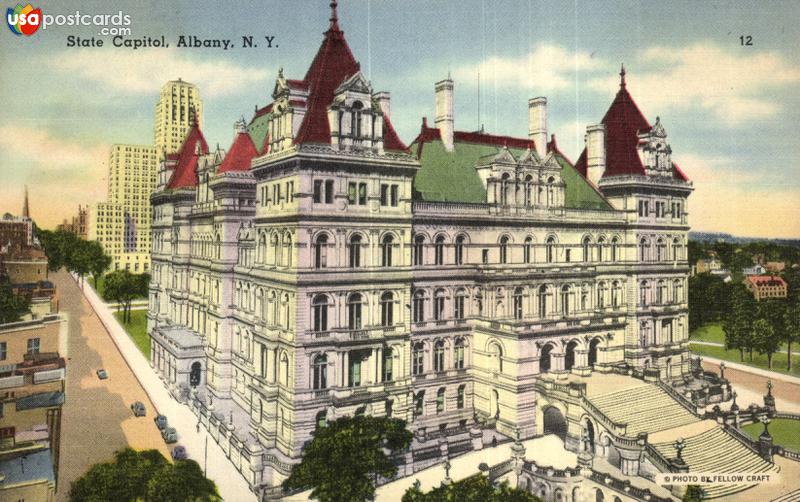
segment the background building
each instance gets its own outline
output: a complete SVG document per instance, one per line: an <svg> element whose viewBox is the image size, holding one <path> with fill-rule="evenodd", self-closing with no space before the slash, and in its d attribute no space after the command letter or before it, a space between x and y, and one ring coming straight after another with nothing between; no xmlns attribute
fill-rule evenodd
<svg viewBox="0 0 800 502"><path fill-rule="evenodd" d="M159 101L156 106L155 127L155 145L113 144L109 157L107 202L98 203L92 207L89 216L88 239L99 241L112 259L111 270L126 269L133 273L141 273L150 271L151 229L152 212L149 197L154 192L159 160L165 155L174 156L194 116L199 119L202 107L197 86L180 80L167 82L162 88Z"/></svg>
<svg viewBox="0 0 800 502"><path fill-rule="evenodd" d="M198 124L202 124L202 103L199 96L199 89L193 84L179 80L169 81L162 86L159 100L155 107L155 128L154 143L159 156L165 154L172 154L178 151L190 127L192 112Z"/></svg>
<svg viewBox="0 0 800 502"><path fill-rule="evenodd" d="M80 238L85 240L88 238L89 218L89 206L83 206L79 205L77 215L73 216L69 219L65 218L61 224L57 225L57 230L67 231L75 234Z"/></svg>

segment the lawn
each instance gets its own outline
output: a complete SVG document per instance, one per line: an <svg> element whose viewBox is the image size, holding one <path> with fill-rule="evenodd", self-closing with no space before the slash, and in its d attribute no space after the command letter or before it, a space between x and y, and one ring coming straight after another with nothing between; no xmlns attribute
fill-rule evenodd
<svg viewBox="0 0 800 502"><path fill-rule="evenodd" d="M693 340L725 344L725 336L720 323L709 323L698 328L690 333L690 339Z"/></svg>
<svg viewBox="0 0 800 502"><path fill-rule="evenodd" d="M772 420L768 426L768 429L773 438L774 444L780 445L796 452L800 452L800 421L794 420L777 418ZM763 431L763 425L760 423L754 423L742 427L742 430L757 441L759 436Z"/></svg>
<svg viewBox="0 0 800 502"><path fill-rule="evenodd" d="M146 316L147 310L131 310L131 321L129 325L122 321L122 312L114 312L114 315L145 357L149 360L151 352L151 342L146 330L147 321Z"/></svg>
<svg viewBox="0 0 800 502"><path fill-rule="evenodd" d="M767 359L766 355L761 355L754 351L753 356L753 361L749 361L749 355L745 352L745 361L740 361L739 351L734 349L727 350L723 347L693 344L690 342L690 349L693 354L703 356L707 356L756 367L768 370ZM773 364L772 371L780 372L800 376L800 356L792 355L792 369L790 373L787 370L786 352L780 352L773 355Z"/></svg>

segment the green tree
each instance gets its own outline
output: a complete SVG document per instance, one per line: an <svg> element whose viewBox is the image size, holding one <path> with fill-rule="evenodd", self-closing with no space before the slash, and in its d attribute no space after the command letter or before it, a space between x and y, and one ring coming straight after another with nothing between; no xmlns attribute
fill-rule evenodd
<svg viewBox="0 0 800 502"><path fill-rule="evenodd" d="M112 258L104 252L102 245L96 241L87 241L87 250L89 258L89 271L92 275L94 283L95 289L97 288L97 279L103 275L110 265L112 261Z"/></svg>
<svg viewBox="0 0 800 502"><path fill-rule="evenodd" d="M138 297L147 296L150 278L149 274L145 274L135 275L126 270L120 270L109 273L105 277L105 281L102 294L104 300L117 302L122 309L123 313L123 320L126 324L130 322L130 313L132 300Z"/></svg>
<svg viewBox="0 0 800 502"><path fill-rule="evenodd" d="M723 330L725 334L725 344L727 349L737 349L740 353L740 359L744 362L744 351L750 351L750 356L752 361L753 338L752 335L752 326L756 311L756 302L744 285L740 284L736 284L730 288L730 311L724 318L722 325Z"/></svg>
<svg viewBox="0 0 800 502"><path fill-rule="evenodd" d="M15 322L20 320L22 315L28 312L30 304L30 300L27 296L14 294L12 287L8 282L4 281L0 283L0 324L5 323Z"/></svg>
<svg viewBox="0 0 800 502"><path fill-rule="evenodd" d="M205 477L199 465L193 460L178 461L174 466L168 469L161 469L152 476L147 484L147 488L145 502L170 502L182 500L202 502L221 500L213 482Z"/></svg>
<svg viewBox="0 0 800 502"><path fill-rule="evenodd" d="M506 481L497 487L492 484L487 477L482 474L478 474L459 481L437 487L426 493L422 492L418 479L405 493L402 498L402 502L530 502L541 502L541 499L522 489L513 488Z"/></svg>
<svg viewBox="0 0 800 502"><path fill-rule="evenodd" d="M87 241L76 239L73 243L72 248L68 251L67 264L67 269L72 272L78 275L81 288L83 288L84 278L91 270L92 264L92 251Z"/></svg>
<svg viewBox="0 0 800 502"><path fill-rule="evenodd" d="M64 267L70 269L72 263L72 256L79 240L77 236L73 233L61 230L55 231L40 230L38 236L44 250L48 258L48 270L56 271Z"/></svg>
<svg viewBox="0 0 800 502"><path fill-rule="evenodd" d="M114 459L110 462L95 464L79 479L72 483L69 495L70 502L95 502L104 501L127 502L159 502L164 501L179 502L216 501L220 500L216 487L213 482L205 478L196 462L190 460L182 461L171 464L156 450L137 451L130 448L126 448L115 453Z"/></svg>
<svg viewBox="0 0 800 502"><path fill-rule="evenodd" d="M704 495L703 491L701 487L697 485L688 485L685 493L682 498L682 502L702 502Z"/></svg>
<svg viewBox="0 0 800 502"><path fill-rule="evenodd" d="M793 343L800 341L800 301L797 300L792 302L788 303L785 313L785 325L784 340L787 345L787 368L790 372L792 367L792 347Z"/></svg>
<svg viewBox="0 0 800 502"><path fill-rule="evenodd" d="M301 462L293 467L291 474L283 483L285 489L312 489L310 496L323 502L356 501L372 500L375 492L375 480L378 475L389 478L396 474L397 468L386 453L390 454L404 450L411 444L412 434L407 430L405 420L359 415L340 418L316 430L313 438L306 447Z"/></svg>
<svg viewBox="0 0 800 502"><path fill-rule="evenodd" d="M780 346L781 340L776 336L774 328L768 320L764 319L758 319L753 324L753 345L759 353L767 355L768 361L768 368L772 370L772 356L777 351Z"/></svg>

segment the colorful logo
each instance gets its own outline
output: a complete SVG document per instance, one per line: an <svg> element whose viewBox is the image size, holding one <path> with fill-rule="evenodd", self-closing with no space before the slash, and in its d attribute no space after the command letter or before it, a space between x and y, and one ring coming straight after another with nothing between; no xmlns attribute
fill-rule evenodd
<svg viewBox="0 0 800 502"><path fill-rule="evenodd" d="M39 28L42 22L42 13L40 8L35 9L29 4L23 7L20 3L14 8L7 8L7 23L11 32L18 36L23 35L29 36L35 33Z"/></svg>

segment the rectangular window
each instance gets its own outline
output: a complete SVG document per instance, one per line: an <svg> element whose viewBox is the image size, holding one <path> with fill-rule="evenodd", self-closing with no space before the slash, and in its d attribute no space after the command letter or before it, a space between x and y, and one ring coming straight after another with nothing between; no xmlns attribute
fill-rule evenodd
<svg viewBox="0 0 800 502"><path fill-rule="evenodd" d="M0 361L8 359L7 358L7 342L0 342Z"/></svg>
<svg viewBox="0 0 800 502"><path fill-rule="evenodd" d="M292 200L293 202L294 190L294 183L293 181L289 181L288 183L287 181L287 190L286 188L287 194L287 201L291 202Z"/></svg>
<svg viewBox="0 0 800 502"><path fill-rule="evenodd" d="M397 207L398 205L398 185L391 185L390 194L390 203L392 207Z"/></svg>
<svg viewBox="0 0 800 502"><path fill-rule="evenodd" d="M38 354L40 350L40 338L33 338L27 340L27 352L30 354Z"/></svg>
<svg viewBox="0 0 800 502"><path fill-rule="evenodd" d="M389 199L388 194L389 190L389 186L385 184L381 184L380 187L380 205L383 206L387 206L389 203Z"/></svg>
<svg viewBox="0 0 800 502"><path fill-rule="evenodd" d="M334 184L333 180L325 180L325 204L329 204L333 203L334 188Z"/></svg>
<svg viewBox="0 0 800 502"><path fill-rule="evenodd" d="M489 258L489 250L487 249L483 249L482 252L482 263L484 264L488 264Z"/></svg>
<svg viewBox="0 0 800 502"><path fill-rule="evenodd" d="M565 252L565 260L566 262L570 262L571 260L571 251L570 249L566 249Z"/></svg>
<svg viewBox="0 0 800 502"><path fill-rule="evenodd" d="M360 183L359 185L358 198L358 204L361 205L366 205L367 201L367 184L365 183Z"/></svg>
<svg viewBox="0 0 800 502"><path fill-rule="evenodd" d="M321 203L323 198L322 192L323 190L323 180L314 180L313 195L313 203Z"/></svg>
<svg viewBox="0 0 800 502"><path fill-rule="evenodd" d="M349 182L348 185L348 203L352 205L356 205L356 200L357 184L354 182Z"/></svg>

